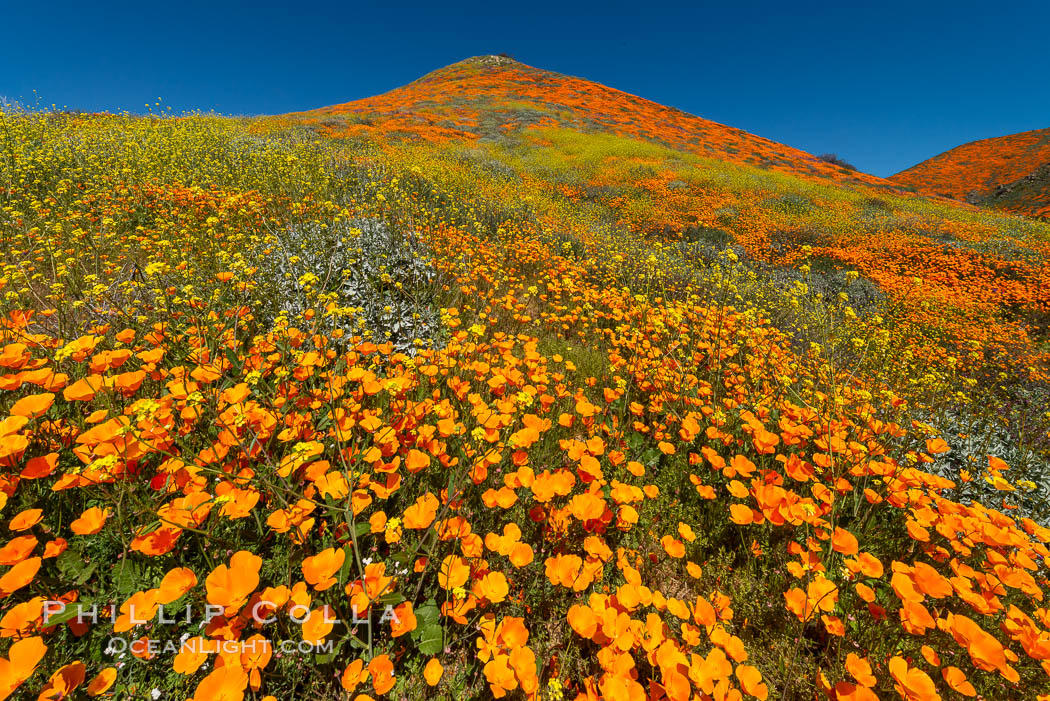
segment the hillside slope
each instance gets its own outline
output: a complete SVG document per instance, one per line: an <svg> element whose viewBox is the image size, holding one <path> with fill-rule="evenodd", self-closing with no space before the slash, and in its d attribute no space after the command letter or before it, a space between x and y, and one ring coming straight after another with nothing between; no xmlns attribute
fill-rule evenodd
<svg viewBox="0 0 1050 701"><path fill-rule="evenodd" d="M414 82L381 95L322 108L301 116L320 119L333 133L342 131L416 135L429 140L494 138L501 133L526 128L566 127L587 131L601 131L654 141L701 156L799 174L892 188L886 180L828 163L812 154L590 81L528 66L507 57L483 56L467 59L429 73Z"/></svg>
<svg viewBox="0 0 1050 701"><path fill-rule="evenodd" d="M1050 164L1050 128L1046 128L967 143L935 156L891 177L893 181L916 188L920 193L941 195L978 204L985 204L1018 214L1033 216L1050 216L1050 181L1045 176L1045 166Z"/></svg>
<svg viewBox="0 0 1050 701"><path fill-rule="evenodd" d="M0 111L0 523L0 699L93 697L188 699L506 699L510 701L813 701L1047 699L1050 692L1050 285L1050 223L1005 214L813 172L787 148L643 102L616 113L622 94L582 82L566 95L507 104L452 80L377 99L366 110L249 119ZM487 58L455 70L489 72L477 85L506 97L542 89L491 78L527 69ZM671 117L736 140L736 151L681 145ZM588 84L590 107L554 107L580 97ZM642 113L667 117L646 126L628 120ZM783 156L779 165L759 157L760 146Z"/></svg>

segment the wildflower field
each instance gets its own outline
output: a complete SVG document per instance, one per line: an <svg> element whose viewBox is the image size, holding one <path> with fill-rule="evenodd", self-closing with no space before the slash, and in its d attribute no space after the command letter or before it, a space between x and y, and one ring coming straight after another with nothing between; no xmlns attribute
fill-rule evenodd
<svg viewBox="0 0 1050 701"><path fill-rule="evenodd" d="M346 111L260 118L0 111L0 698L343 699L907 699L1050 699L1050 605L1045 601L1050 535L1050 224L907 194L888 182L738 138L734 159L677 136L679 127L622 120L574 86L573 119L519 119L526 110L558 112L529 90L481 115L446 89L448 127L419 112ZM506 86L505 66L467 67L472 80Z"/></svg>

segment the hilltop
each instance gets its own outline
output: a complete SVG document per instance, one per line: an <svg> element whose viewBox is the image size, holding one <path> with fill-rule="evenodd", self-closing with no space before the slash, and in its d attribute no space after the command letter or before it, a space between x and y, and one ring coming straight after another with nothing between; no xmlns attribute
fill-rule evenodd
<svg viewBox="0 0 1050 701"><path fill-rule="evenodd" d="M897 189L891 182L825 161L801 150L591 81L537 68L503 56L475 56L434 71L409 84L383 94L314 110L302 116L319 117L332 133L362 133L411 135L430 140L498 138L502 134L519 130L558 127L642 138L704 157L793 173Z"/></svg>
<svg viewBox="0 0 1050 701"><path fill-rule="evenodd" d="M912 187L925 194L939 195L1029 216L1050 217L1050 178L1047 174L1050 163L1050 127L1004 136L974 141L951 149L892 176L889 180Z"/></svg>

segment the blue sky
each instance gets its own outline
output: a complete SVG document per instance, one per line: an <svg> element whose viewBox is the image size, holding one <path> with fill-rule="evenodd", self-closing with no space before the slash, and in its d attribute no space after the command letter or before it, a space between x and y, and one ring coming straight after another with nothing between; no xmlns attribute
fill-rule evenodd
<svg viewBox="0 0 1050 701"><path fill-rule="evenodd" d="M233 114L281 113L337 103L384 92L434 69L473 55L505 52L530 65L587 78L818 154L833 151L863 170L885 177L959 143L1050 126L1050 54L1047 50L1050 2L937 1L644 3L496 2L425 3L364 1L131 3L105 2L11 2L2 10L6 31L0 34L0 97L42 104L88 110L139 111L159 97L176 111L201 109Z"/></svg>

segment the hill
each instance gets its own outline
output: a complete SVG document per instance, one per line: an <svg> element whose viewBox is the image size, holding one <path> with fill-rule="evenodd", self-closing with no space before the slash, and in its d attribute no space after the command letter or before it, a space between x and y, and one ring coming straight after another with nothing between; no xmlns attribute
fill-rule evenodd
<svg viewBox="0 0 1050 701"><path fill-rule="evenodd" d="M1018 214L1041 217L1050 216L1050 182L1046 175L1046 166L1050 165L1050 128L970 142L933 157L895 175L890 180L912 187L922 193L938 195L994 207Z"/></svg>
<svg viewBox="0 0 1050 701"><path fill-rule="evenodd" d="M0 624L0 698L342 699L505 698L521 701L986 699L1028 701L1050 693L1050 285L1050 223L901 192L843 169L829 171L800 152L601 87L493 59L474 59L354 109L247 119L0 111Z"/></svg>
<svg viewBox="0 0 1050 701"><path fill-rule="evenodd" d="M590 81L536 68L502 56L480 56L464 60L427 74L410 84L378 96L318 109L311 114L329 118L323 123L334 131L410 134L431 140L496 138L505 132L522 129L559 127L591 132L598 131L649 140L706 157L800 174L891 187L885 180L824 161L806 152ZM338 117L350 118L344 125Z"/></svg>

